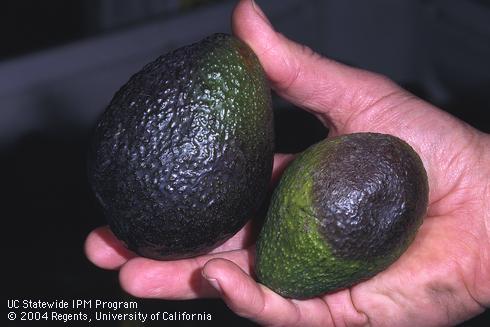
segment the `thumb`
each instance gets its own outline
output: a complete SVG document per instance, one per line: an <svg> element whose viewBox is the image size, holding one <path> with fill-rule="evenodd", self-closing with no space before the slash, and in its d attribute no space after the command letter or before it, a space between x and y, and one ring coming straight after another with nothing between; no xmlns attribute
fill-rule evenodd
<svg viewBox="0 0 490 327"><path fill-rule="evenodd" d="M253 0L241 0L235 8L232 18L232 25L234 34L248 44L257 55L271 83L272 88L281 96L292 103L313 113L330 127L331 131L345 133L348 126L350 117L355 117L361 111L374 105L382 99L396 97L407 98L405 92L386 78L376 74L347 66L320 56L310 49L294 42L275 31L263 12Z"/></svg>

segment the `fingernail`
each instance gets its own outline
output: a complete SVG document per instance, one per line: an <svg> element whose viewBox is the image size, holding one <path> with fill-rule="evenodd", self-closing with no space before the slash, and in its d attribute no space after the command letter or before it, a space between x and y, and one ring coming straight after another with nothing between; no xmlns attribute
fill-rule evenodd
<svg viewBox="0 0 490 327"><path fill-rule="evenodd" d="M255 11L263 20L266 23L270 26L272 26L271 22L269 20L258 4L257 4L255 0L251 0L252 5Z"/></svg>
<svg viewBox="0 0 490 327"><path fill-rule="evenodd" d="M221 288L217 279L211 278L206 278L206 279L210 284L210 285L214 288L220 293L222 292Z"/></svg>

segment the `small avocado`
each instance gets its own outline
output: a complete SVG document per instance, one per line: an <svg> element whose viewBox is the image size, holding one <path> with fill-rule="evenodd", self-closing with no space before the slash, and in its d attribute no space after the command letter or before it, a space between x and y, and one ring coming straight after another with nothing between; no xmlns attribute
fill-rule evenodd
<svg viewBox="0 0 490 327"><path fill-rule="evenodd" d="M407 248L412 241L426 213L428 200L428 184L426 172L419 156L407 143L394 136L375 133L357 133L327 139L312 146L299 155L285 171L273 194L268 213L257 242L256 253L256 274L259 281L282 296L301 299L308 298L347 287L370 277L383 270L397 259Z"/></svg>
<svg viewBox="0 0 490 327"><path fill-rule="evenodd" d="M257 57L248 46L235 37L224 34L214 34L194 44L183 47L161 56L137 73L117 92L101 117L95 129L89 157L89 179L114 234L130 249L142 256L161 260L185 258L206 253L232 236L241 228L265 199L272 171L274 140L270 87Z"/></svg>

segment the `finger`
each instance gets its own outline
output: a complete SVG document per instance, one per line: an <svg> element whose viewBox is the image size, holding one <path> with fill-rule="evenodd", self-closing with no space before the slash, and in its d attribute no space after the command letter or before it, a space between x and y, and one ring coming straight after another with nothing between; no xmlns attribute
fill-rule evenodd
<svg viewBox="0 0 490 327"><path fill-rule="evenodd" d="M294 160L294 155L290 154L281 154L277 153L274 157L273 169L271 181L271 185L273 186L277 183L281 176L283 172L292 160Z"/></svg>
<svg viewBox="0 0 490 327"><path fill-rule="evenodd" d="M385 78L378 75L350 67L322 57L306 47L291 41L275 31L260 8L251 0L243 0L238 3L233 13L232 25L234 33L251 47L258 56L273 87L280 95L298 106L306 108L318 114L324 122L329 122L330 128L342 128L356 111L367 107L390 94L404 93L396 85Z"/></svg>
<svg viewBox="0 0 490 327"><path fill-rule="evenodd" d="M345 289L340 291L326 295L323 298L327 305L335 326L367 326L369 322L368 316L363 312L359 311L355 306L352 298L350 289Z"/></svg>
<svg viewBox="0 0 490 327"><path fill-rule="evenodd" d="M117 269L131 258L135 257L136 255L125 247L114 235L107 225L94 230L87 236L84 247L85 253L87 257L92 263L101 268L108 269Z"/></svg>
<svg viewBox="0 0 490 327"><path fill-rule="evenodd" d="M176 300L191 299L205 297L216 297L218 294L214 288L205 281L201 273L202 267L210 260L214 258L225 258L233 261L246 271L251 271L252 259L249 250L242 249L223 253L211 254L193 258L170 261L158 261L140 257L132 259L122 266L119 276L120 283L123 289L133 296L148 298L154 298Z"/></svg>
<svg viewBox="0 0 490 327"><path fill-rule="evenodd" d="M294 302L286 299L275 293L266 287L256 283L249 275L233 262L223 259L212 259L204 267L202 273L208 282L218 291L225 302L233 311L239 315L255 321L262 325L295 326L331 326L331 321L328 316L324 302L319 299L315 299L302 302Z"/></svg>

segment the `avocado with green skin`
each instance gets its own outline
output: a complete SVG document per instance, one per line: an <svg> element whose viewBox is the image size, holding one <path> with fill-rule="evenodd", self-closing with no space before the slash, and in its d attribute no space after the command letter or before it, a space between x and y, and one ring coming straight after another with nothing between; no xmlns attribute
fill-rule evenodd
<svg viewBox="0 0 490 327"><path fill-rule="evenodd" d="M156 259L176 259L195 256L209 251L233 235L242 227L265 198L272 169L274 140L270 88L258 59L248 46L233 36L222 34L215 34L197 43L177 49L156 59L134 75L115 95L100 119L94 133L89 162L89 175L93 190L102 207L113 232L130 249L143 256Z"/></svg>
<svg viewBox="0 0 490 327"><path fill-rule="evenodd" d="M256 273L259 281L283 296L300 299L308 298L347 287L366 279L385 269L402 254L413 240L427 210L428 196L428 185L426 172L419 156L407 143L391 135L372 133L357 133L327 139L310 147L297 157L285 171L273 195L267 216L257 242L256 253Z"/></svg>

